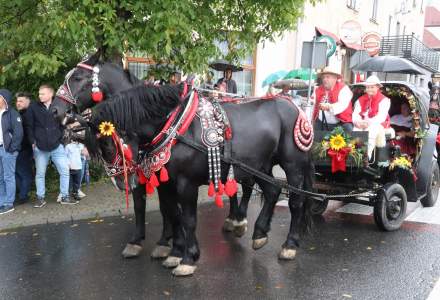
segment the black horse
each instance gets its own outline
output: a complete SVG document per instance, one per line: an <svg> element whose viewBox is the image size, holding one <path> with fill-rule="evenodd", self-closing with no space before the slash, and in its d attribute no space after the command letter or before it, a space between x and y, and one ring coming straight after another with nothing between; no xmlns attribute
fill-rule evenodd
<svg viewBox="0 0 440 300"><path fill-rule="evenodd" d="M228 103L223 105L232 127L233 133L231 142L234 158L253 168L270 175L274 160L278 162L285 172L290 185L310 190L312 186L313 170L310 153L301 151L294 141L294 129L300 114L299 109L289 101L279 98L269 100L259 100L240 105ZM108 164L113 164L117 154L123 151L123 147L112 138L100 134L98 128L105 121L112 122L116 127L121 138L131 146L135 157L140 144L150 142L161 129L168 116L176 107L185 105L187 101L181 101L178 88L171 86L161 87L136 87L123 92L110 101L99 104L93 108L88 143L91 149L97 149ZM188 275L193 273L200 253L195 232L196 226L198 187L208 183L208 155L178 141L171 151L171 157L167 165L170 180L158 188L161 204L165 207L172 223L173 233L173 244L170 256L163 262L167 266L177 266L172 273L176 275ZM309 202L304 196L289 195L289 206L292 218L289 233L279 255L280 259L293 259L296 254L296 249L299 245L299 235L302 225L310 224ZM266 245L272 214L281 189L261 179L256 179L264 194L265 202L255 225L253 236L255 249ZM185 134L186 138L202 145L200 121L195 117ZM253 176L235 168L235 175L238 181L253 180ZM125 176L115 176L119 186L123 189ZM226 171L230 167L222 163L222 170ZM226 181L227 172L223 172L222 177ZM131 178L135 177L137 173L131 173Z"/></svg>
<svg viewBox="0 0 440 300"><path fill-rule="evenodd" d="M67 118L67 116L71 116L84 111L96 105L91 96L93 85L93 68L98 67L99 71L98 76L100 89L103 93L105 101L120 92L136 86L144 86L144 82L139 80L128 71L116 64L102 60L101 51L98 52L86 60L82 62L75 68L67 74L63 86L59 89L51 107L52 111L58 120L68 126L72 123L74 123L76 118L81 119L77 114L75 118ZM230 207L229 214L225 221L223 228L226 231L233 231L237 237L241 237L247 230L247 211L248 203L251 197L254 181L244 181L242 187L243 194L240 203L235 195L230 200ZM131 257L138 256L141 250L142 241L145 237L145 194L143 188L134 189L133 196L134 206L136 217L136 231L134 236L123 252L124 257ZM161 237L156 245L158 245L152 252L151 256L155 258L161 258L166 257L170 250L169 246L172 230L171 225L166 216L165 211L161 207L161 211L163 218L163 229ZM168 194L164 191L163 195Z"/></svg>

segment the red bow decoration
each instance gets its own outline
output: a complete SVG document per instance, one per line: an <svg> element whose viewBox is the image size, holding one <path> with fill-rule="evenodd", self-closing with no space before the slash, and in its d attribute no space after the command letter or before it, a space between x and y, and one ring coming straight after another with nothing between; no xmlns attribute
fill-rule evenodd
<svg viewBox="0 0 440 300"><path fill-rule="evenodd" d="M436 139L436 143L440 145L440 134L438 134Z"/></svg>
<svg viewBox="0 0 440 300"><path fill-rule="evenodd" d="M332 173L334 173L338 171L346 172L346 163L347 155L351 152L351 148L349 147L345 147L339 150L335 150L329 149L327 153L330 158L331 158L332 164Z"/></svg>

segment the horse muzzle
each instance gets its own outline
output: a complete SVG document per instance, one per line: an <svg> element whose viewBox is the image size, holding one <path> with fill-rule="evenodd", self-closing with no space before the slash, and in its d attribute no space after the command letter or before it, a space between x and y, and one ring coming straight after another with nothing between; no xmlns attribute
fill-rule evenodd
<svg viewBox="0 0 440 300"><path fill-rule="evenodd" d="M113 185L115 186L117 190L124 192L126 191L126 185L125 181L124 176L114 176L109 178L111 179ZM128 174L128 192L131 193L137 186L138 179L136 175L134 174Z"/></svg>

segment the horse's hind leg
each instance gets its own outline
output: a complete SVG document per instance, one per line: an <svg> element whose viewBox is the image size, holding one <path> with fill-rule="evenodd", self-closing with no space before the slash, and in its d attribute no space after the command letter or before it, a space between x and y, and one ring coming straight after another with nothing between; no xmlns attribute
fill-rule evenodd
<svg viewBox="0 0 440 300"><path fill-rule="evenodd" d="M269 231L274 208L281 192L281 189L267 182L260 179L255 180L262 190L265 199L262 210L261 210L256 222L252 239L253 239L253 248L256 250L261 248L267 243L268 239L267 234Z"/></svg>
<svg viewBox="0 0 440 300"><path fill-rule="evenodd" d="M282 248L279 254L279 259L291 260L295 258L296 254L296 250L299 246L300 232L302 228L301 225L306 225L303 223L305 220L304 211L305 197L301 195L296 195L290 192L289 199L289 207L291 215L291 222L289 232L286 241L282 246ZM304 170L298 167L295 163L291 162L282 166L286 174L287 180L289 184L295 187L303 188L305 178L304 174Z"/></svg>
<svg viewBox="0 0 440 300"><path fill-rule="evenodd" d="M122 253L123 257L128 258L138 257L142 250L142 242L145 238L145 185L138 184L134 190L132 196L133 196L135 217L136 228L134 236L124 249Z"/></svg>

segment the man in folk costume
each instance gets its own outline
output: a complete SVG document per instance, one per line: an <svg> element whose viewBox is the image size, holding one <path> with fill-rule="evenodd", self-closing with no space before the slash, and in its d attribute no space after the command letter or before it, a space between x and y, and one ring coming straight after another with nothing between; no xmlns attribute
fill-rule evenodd
<svg viewBox="0 0 440 300"><path fill-rule="evenodd" d="M378 152L385 149L385 142L386 144L385 135L386 131L391 131L389 111L391 103L390 99L383 95L380 90L382 86L378 77L373 75L373 76L368 77L366 81L362 83L366 88L366 93L359 98L355 105L353 115L354 131L368 131L368 157L371 158L372 153L375 148L378 147Z"/></svg>
<svg viewBox="0 0 440 300"><path fill-rule="evenodd" d="M353 94L348 86L343 83L340 73L330 67L326 67L319 75L322 83L315 91L315 104L313 114L313 120L315 123L315 130L331 130L338 126L342 126L344 130L349 132L353 130L352 117L352 105L351 101Z"/></svg>

